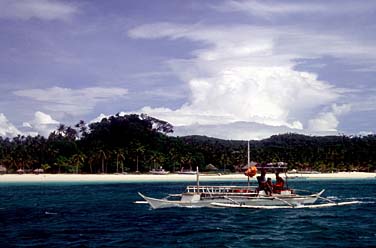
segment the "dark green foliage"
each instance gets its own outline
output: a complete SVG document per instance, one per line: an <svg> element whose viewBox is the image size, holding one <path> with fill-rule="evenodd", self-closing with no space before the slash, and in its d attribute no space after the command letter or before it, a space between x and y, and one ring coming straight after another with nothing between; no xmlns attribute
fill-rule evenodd
<svg viewBox="0 0 376 248"><path fill-rule="evenodd" d="M14 172L18 169L31 170L42 167L51 173L110 173L136 171L146 172L153 168L161 166L167 170L176 171L182 169L194 169L197 165L202 171L208 164L212 164L221 170L237 170L247 162L247 141L224 140L202 136L171 137L166 135L173 132L173 126L166 122L143 114L139 115L132 114L123 116L118 115L103 119L99 122L93 123L87 126L84 121L80 121L74 128L61 124L47 139L41 136L32 137L18 136L12 139L0 137L0 163L8 168L8 172ZM358 137L336 136L315 137L297 134L281 134L263 140L250 142L251 160L261 163L284 161L288 163L290 168L316 170L324 172L329 171L349 171L353 170L366 171L374 171L376 162L376 135Z"/></svg>

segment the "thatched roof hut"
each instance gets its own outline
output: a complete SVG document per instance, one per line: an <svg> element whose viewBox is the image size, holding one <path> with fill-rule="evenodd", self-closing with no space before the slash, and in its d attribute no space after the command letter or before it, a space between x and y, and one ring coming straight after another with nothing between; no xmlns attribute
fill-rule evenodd
<svg viewBox="0 0 376 248"><path fill-rule="evenodd" d="M212 164L208 164L205 168L206 171L218 171L218 168L216 167Z"/></svg>
<svg viewBox="0 0 376 248"><path fill-rule="evenodd" d="M256 166L259 164L257 162L251 161L250 160L250 164L245 164L247 165L242 166L242 170L246 170L250 167L252 166Z"/></svg>
<svg viewBox="0 0 376 248"><path fill-rule="evenodd" d="M39 168L40 169L35 169L33 172L36 174L42 173L45 171L43 169Z"/></svg>

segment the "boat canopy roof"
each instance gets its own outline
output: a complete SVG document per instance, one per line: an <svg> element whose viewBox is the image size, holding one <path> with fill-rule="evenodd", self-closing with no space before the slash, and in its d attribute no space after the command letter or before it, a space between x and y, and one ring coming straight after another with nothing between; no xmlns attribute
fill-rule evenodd
<svg viewBox="0 0 376 248"><path fill-rule="evenodd" d="M257 164L256 166L258 170L262 170L283 171L288 169L287 164L288 163L282 162L272 162L274 163L261 164Z"/></svg>

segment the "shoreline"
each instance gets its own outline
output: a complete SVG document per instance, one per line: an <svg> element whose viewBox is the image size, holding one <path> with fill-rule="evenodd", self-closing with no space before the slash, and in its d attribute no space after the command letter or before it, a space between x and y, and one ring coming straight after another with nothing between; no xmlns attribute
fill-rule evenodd
<svg viewBox="0 0 376 248"><path fill-rule="evenodd" d="M20 174L22 175L14 174L4 174L0 176L0 184L7 183L49 182L196 182L196 175L169 174L165 175L141 174ZM358 172L340 172L336 173L305 174L295 173L297 174L287 174L290 180L321 179L376 179L376 173ZM200 181L204 182L209 181L242 180L246 181L247 177L240 173L236 174L226 174L222 175L218 174L200 174ZM266 175L274 180L274 174L271 173ZM251 180L255 180L254 176Z"/></svg>

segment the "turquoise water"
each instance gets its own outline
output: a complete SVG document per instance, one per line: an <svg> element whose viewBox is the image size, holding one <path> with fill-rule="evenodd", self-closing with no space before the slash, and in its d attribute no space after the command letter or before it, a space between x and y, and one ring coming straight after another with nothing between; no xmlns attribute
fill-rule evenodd
<svg viewBox="0 0 376 248"><path fill-rule="evenodd" d="M177 208L150 210L148 205L132 203L137 200L142 200L136 195L139 191L154 197L161 197L168 193L180 193L185 189L186 183L89 183L36 183L12 184L0 183L0 220L1 226L0 247L156 247L360 247L376 247L376 179L366 180L312 180L290 181L288 186L316 191L326 188L325 196L335 200L342 199L347 201L360 200L363 204L316 209L291 209L257 210L247 209Z"/></svg>

